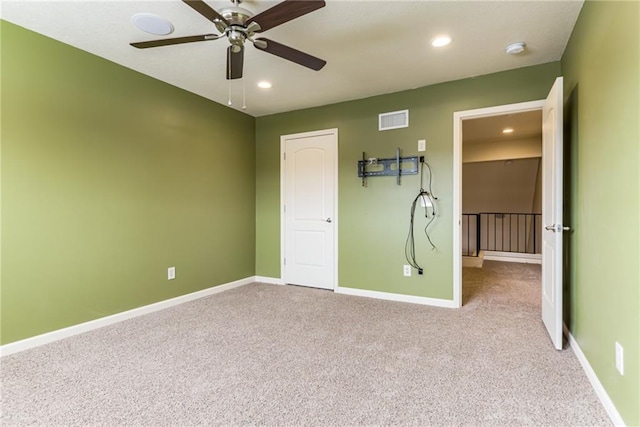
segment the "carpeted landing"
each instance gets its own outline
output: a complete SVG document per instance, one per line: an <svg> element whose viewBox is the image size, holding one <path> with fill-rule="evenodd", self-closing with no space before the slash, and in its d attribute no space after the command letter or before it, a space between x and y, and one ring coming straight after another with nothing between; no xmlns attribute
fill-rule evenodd
<svg viewBox="0 0 640 427"><path fill-rule="evenodd" d="M486 262L483 269L464 269L464 308L456 310L368 299L299 287L252 284L1 359L2 425L96 425L278 425L516 425L579 426L611 425L572 350L554 351L540 319L540 266Z"/></svg>

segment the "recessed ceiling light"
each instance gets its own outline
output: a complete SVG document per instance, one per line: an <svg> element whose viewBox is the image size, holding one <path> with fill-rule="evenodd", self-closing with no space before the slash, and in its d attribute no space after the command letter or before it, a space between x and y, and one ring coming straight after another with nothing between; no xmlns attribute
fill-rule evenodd
<svg viewBox="0 0 640 427"><path fill-rule="evenodd" d="M516 55L522 53L525 49L526 44L523 42L518 42L510 44L505 48L506 53L512 55Z"/></svg>
<svg viewBox="0 0 640 427"><path fill-rule="evenodd" d="M148 13L140 13L133 16L131 20L134 25L139 29L145 32L156 35L164 35L171 34L174 30L173 24L167 20L159 16Z"/></svg>
<svg viewBox="0 0 640 427"><path fill-rule="evenodd" d="M261 81L258 83L258 87L265 89L268 89L272 87L272 84L270 82L266 81Z"/></svg>
<svg viewBox="0 0 640 427"><path fill-rule="evenodd" d="M439 36L435 38L431 41L432 46L437 47L443 47L451 43L452 40L451 37L442 35L444 36Z"/></svg>
<svg viewBox="0 0 640 427"><path fill-rule="evenodd" d="M513 133L514 131L514 129L512 128L506 128L502 130L502 133L507 134Z"/></svg>

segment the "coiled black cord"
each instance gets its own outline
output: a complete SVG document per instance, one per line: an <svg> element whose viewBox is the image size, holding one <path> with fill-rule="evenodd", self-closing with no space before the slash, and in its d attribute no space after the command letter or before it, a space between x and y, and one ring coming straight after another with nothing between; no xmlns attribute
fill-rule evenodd
<svg viewBox="0 0 640 427"><path fill-rule="evenodd" d="M426 197L429 201L432 209L431 215L429 215L429 206L425 202L425 217L428 221L424 229L425 236L434 251L436 248L428 232L429 227L435 219L437 214L436 207L436 200L439 200L432 194L432 171L430 165L424 161L424 157L420 157L421 168L420 189L419 193L414 199L411 205L410 216L410 222L408 235L405 244L405 257L409 265L417 270L419 275L423 273L423 269L418 263L416 259L415 248L414 223L416 206L419 199ZM423 186L424 168L426 166L429 173L428 186L428 191L425 191Z"/></svg>

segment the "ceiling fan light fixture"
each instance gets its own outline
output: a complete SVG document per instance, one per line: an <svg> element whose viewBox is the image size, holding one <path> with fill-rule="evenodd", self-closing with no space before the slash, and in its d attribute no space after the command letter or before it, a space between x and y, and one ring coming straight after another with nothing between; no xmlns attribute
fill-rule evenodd
<svg viewBox="0 0 640 427"><path fill-rule="evenodd" d="M446 35L441 35L432 39L431 43L433 47L443 47L449 45L452 41L451 37Z"/></svg>
<svg viewBox="0 0 640 427"><path fill-rule="evenodd" d="M261 81L257 84L260 88L264 89L268 89L272 87L272 85L270 82L266 81Z"/></svg>
<svg viewBox="0 0 640 427"><path fill-rule="evenodd" d="M173 24L164 18L150 13L140 13L133 16L131 20L134 26L141 30L150 34L159 35L167 35L173 33L174 29Z"/></svg>

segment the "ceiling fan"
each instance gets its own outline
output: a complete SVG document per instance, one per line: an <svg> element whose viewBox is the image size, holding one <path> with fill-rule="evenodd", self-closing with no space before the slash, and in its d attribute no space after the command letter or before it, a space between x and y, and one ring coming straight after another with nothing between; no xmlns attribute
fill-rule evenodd
<svg viewBox="0 0 640 427"><path fill-rule="evenodd" d="M223 9L218 12L209 6L202 0L181 0L215 25L220 34L208 34L130 43L134 47L142 49L171 45L220 39L226 36L231 45L227 48L227 56L226 79L237 79L242 78L244 57L244 43L248 40L258 49L280 57L316 71L320 70L325 65L326 61L269 39L260 37L254 39L254 35L270 29L316 10L325 6L325 0L286 0L256 15L249 11L238 6L241 0L232 0L234 5Z"/></svg>

